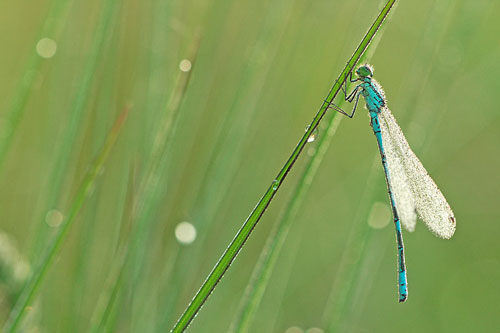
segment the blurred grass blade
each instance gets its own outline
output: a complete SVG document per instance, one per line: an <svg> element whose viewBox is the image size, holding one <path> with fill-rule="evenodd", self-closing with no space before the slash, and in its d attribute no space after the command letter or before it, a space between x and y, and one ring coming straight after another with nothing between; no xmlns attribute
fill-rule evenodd
<svg viewBox="0 0 500 333"><path fill-rule="evenodd" d="M133 255L134 252L141 253L142 245L146 244L148 240L148 235L153 229L151 223L158 222L152 216L160 206L163 192L168 174L169 161L171 162L170 150L173 143L172 137L174 132L183 101L185 97L196 61L200 43L199 37L195 36L188 52L188 58L182 60L173 90L165 106L165 110L159 120L152 147L150 163L148 167L138 191L136 209L133 223L134 227L131 243L127 256ZM144 258L137 258L140 260L139 265L135 269L138 274L143 274L142 265L145 265Z"/></svg>
<svg viewBox="0 0 500 333"><path fill-rule="evenodd" d="M116 311L115 303L121 297L120 290L123 284L125 271L124 266L126 262L126 256L130 242L131 234L127 231L131 229L132 218L135 204L135 193L136 187L135 180L137 171L135 163L130 163L127 192L122 218L122 222L119 228L115 255L108 276L97 301L94 306L92 314L90 318L89 332L112 332L116 330L110 328L113 324L113 315Z"/></svg>
<svg viewBox="0 0 500 333"><path fill-rule="evenodd" d="M221 118L222 122L218 123L219 129L215 138L210 146L211 150L202 179L199 183L197 193L189 209L190 213L190 220L194 221L197 231L196 244L188 251L180 251L174 262L174 268L168 280L161 282L166 286L171 286L178 281L182 281L187 285L193 284L198 275L188 272L192 265L185 265L186 255L193 262L200 262L205 257L209 239L207 229L212 228L218 229L223 221L216 218L224 202L225 195L212 195L216 193L226 193L237 174L237 163L243 159L244 151L243 147L252 127L252 121L255 117L258 110L257 104L261 99L267 82L284 36L290 27L293 10L296 6L296 1L284 0L277 0L266 3L265 16L257 31L256 37L248 49L244 67L238 75L238 84L229 107ZM165 293L160 299L164 300L161 309L162 323L157 330L169 330L177 314L174 310L179 303L179 299L182 294L181 288L166 288ZM181 199L186 182L179 182L176 189L170 191L170 196ZM207 132L197 131L195 141L203 140ZM208 112L203 117L212 118L212 113ZM166 220L177 218L171 215ZM174 201L172 208L179 204ZM170 213L176 213L175 209L171 209ZM167 262L171 262L171 255Z"/></svg>
<svg viewBox="0 0 500 333"><path fill-rule="evenodd" d="M35 47L33 47L30 57L25 67L25 75L19 81L13 98L6 112L5 119L7 120L8 128L1 128L0 130L4 133L4 137L0 140L0 170L2 169L6 155L9 149L18 126L21 120L31 91L36 77L35 73L37 72L43 60L41 56L35 52ZM56 38L61 30L62 22L67 22L64 19L67 13L67 10L72 1L66 1L52 0L53 4L37 37L36 42L45 37L49 37Z"/></svg>
<svg viewBox="0 0 500 333"><path fill-rule="evenodd" d="M129 262L133 260L135 256L143 255L142 250L148 240L147 234L155 229L151 226L156 220L150 217L160 207L161 193L166 181L168 163L170 159L169 150L173 133L182 103L185 97L196 61L200 44L200 38L195 36L187 53L187 58L182 60L172 92L157 123L157 129L152 146L150 164L145 174L133 204L134 209L132 213L132 230L120 250L113 268L111 270L108 281L100 296L92 318L90 331L95 332L103 331L109 324L109 319L120 290L124 283L124 276ZM144 267L147 261L142 257L138 257L137 264L133 269L137 279L141 279L139 275L148 271Z"/></svg>
<svg viewBox="0 0 500 333"><path fill-rule="evenodd" d="M396 0L389 0L380 13L339 76L319 110L288 160L243 225L199 290L178 321L173 328L172 332L181 332L189 325L224 274L241 249L247 239L273 198L288 173L326 112L329 105L338 93L341 87L348 75L353 69L364 52Z"/></svg>
<svg viewBox="0 0 500 333"><path fill-rule="evenodd" d="M106 140L100 153L81 184L71 205L68 216L59 228L53 239L49 243L39 263L29 281L24 288L11 313L9 319L4 328L4 332L14 332L26 312L25 310L32 300L41 284L42 280L69 230L70 227L80 211L88 196L90 196L95 186L97 177L102 171L109 154L117 139L121 128L128 114L129 109L127 106L117 119Z"/></svg>
<svg viewBox="0 0 500 333"><path fill-rule="evenodd" d="M125 241L123 246L121 246L113 262L113 266L99 298L93 312L90 322L90 327L89 332L103 332L110 317L116 300L119 295L119 291L122 285L125 271L124 266L126 262L126 249L128 245L128 241Z"/></svg>
<svg viewBox="0 0 500 333"><path fill-rule="evenodd" d="M200 45L200 40L197 35L193 41L191 48L188 52L188 58L182 60L172 93L157 124L157 128L152 146L150 164L144 178L139 190L136 216L134 218L134 224L140 228L141 233L150 230L147 221L150 221L150 214L154 213L161 199L159 192L162 188L160 180L164 182L169 159L169 149L172 141L173 131L179 115L180 108L188 87ZM141 239L138 235L136 238Z"/></svg>
<svg viewBox="0 0 500 333"><path fill-rule="evenodd" d="M361 260L364 256L367 242L372 229L361 221L368 219L367 217L377 185L376 176L381 176L377 171L380 166L380 157L377 152L373 159L364 189L360 197L360 204L351 223L351 227L337 271L336 278L335 278L323 311L323 320L329 331L336 332L341 326L341 321L345 314L346 308L356 285L356 278L360 270Z"/></svg>
<svg viewBox="0 0 500 333"><path fill-rule="evenodd" d="M70 110L68 120L63 129L62 134L58 139L59 144L56 148L54 159L54 163L46 179L46 184L51 187L46 199L45 206L45 210L41 210L44 215L39 219L42 220L45 216L46 212L56 207L60 199L63 186L64 177L68 172L68 165L71 160L71 155L74 149L74 144L77 138L91 93L93 80L105 49L105 45L106 38L111 32L110 25L114 24L113 15L119 9L119 5L113 1L107 0L102 5L95 30L87 59L88 60L84 67L79 85ZM36 234L39 242L45 242L47 231L46 225L42 223L37 228ZM39 252L41 244L37 244L35 251Z"/></svg>

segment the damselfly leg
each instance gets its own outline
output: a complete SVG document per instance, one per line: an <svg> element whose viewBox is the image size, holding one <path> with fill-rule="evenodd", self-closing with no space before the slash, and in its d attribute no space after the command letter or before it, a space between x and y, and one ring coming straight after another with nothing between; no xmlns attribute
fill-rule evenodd
<svg viewBox="0 0 500 333"><path fill-rule="evenodd" d="M355 103L351 113L350 114L343 110L343 109L332 103L329 104L328 108L330 108L352 119L354 115L357 107L360 95L361 90L360 89L360 85L357 85L349 95L347 95L346 87L346 83L349 78L350 83L359 81L359 78L353 80L352 77L352 73L351 71L348 79L346 76L346 78L342 84L342 90L344 93L344 98L346 102L352 103L355 98Z"/></svg>

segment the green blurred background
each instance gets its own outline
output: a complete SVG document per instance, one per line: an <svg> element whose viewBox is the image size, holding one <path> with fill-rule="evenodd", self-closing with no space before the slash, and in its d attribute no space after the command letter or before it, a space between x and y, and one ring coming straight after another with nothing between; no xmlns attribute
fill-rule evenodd
<svg viewBox="0 0 500 333"><path fill-rule="evenodd" d="M0 3L0 123L0 145L1 279L1 319L3 323L39 254L66 216L81 182L122 110L130 107L128 118L102 172L44 279L22 330L41 332L86 332L97 322L100 330L118 332L156 332L170 329L291 152L348 59L382 7L382 1L262 1L189 0L185 1L21 1ZM410 293L408 303L398 304L396 290L396 246L382 169L365 109L360 109L353 120L343 119L289 233L250 331L257 332L498 332L500 328L500 241L500 198L500 120L498 102L500 45L499 0L401 0L390 14L370 61L389 101L389 105L415 151L449 201L457 219L457 232L451 240L439 240L420 223L414 233L404 233ZM190 332L226 332L229 327L266 238L288 202L314 142L304 152L232 267L190 326Z"/></svg>

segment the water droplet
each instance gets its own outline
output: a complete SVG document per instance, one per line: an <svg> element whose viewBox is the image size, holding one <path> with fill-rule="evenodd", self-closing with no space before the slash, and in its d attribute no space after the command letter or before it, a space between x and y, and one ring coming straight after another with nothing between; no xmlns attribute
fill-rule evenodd
<svg viewBox="0 0 500 333"><path fill-rule="evenodd" d="M63 214L58 210L54 209L47 211L47 213L45 219L46 223L51 227L59 227L61 224L64 218Z"/></svg>
<svg viewBox="0 0 500 333"><path fill-rule="evenodd" d="M388 225L391 220L391 212L387 204L380 202L375 202L372 207L368 219L368 225L375 229L381 229Z"/></svg>
<svg viewBox="0 0 500 333"><path fill-rule="evenodd" d="M190 223L188 222L181 222L176 226L175 231L175 236L178 241L182 244L188 245L192 243L196 238L196 230L194 226Z"/></svg>
<svg viewBox="0 0 500 333"><path fill-rule="evenodd" d="M308 138L307 141L308 143L313 142L315 141L316 137L318 134L319 132L317 127ZM306 133L309 130L310 126L308 125L305 130Z"/></svg>
<svg viewBox="0 0 500 333"><path fill-rule="evenodd" d="M275 192L277 190L280 184L281 183L277 180L274 180L272 184L272 188Z"/></svg>
<svg viewBox="0 0 500 333"><path fill-rule="evenodd" d="M180 63L179 65L179 69L183 72L189 72L191 70L192 66L192 65L191 61L187 59L183 59Z"/></svg>
<svg viewBox="0 0 500 333"><path fill-rule="evenodd" d="M55 41L49 38L43 38L38 41L38 42L36 46L36 50L39 56L43 57L44 58L50 58L54 56L56 52L57 48L57 45Z"/></svg>

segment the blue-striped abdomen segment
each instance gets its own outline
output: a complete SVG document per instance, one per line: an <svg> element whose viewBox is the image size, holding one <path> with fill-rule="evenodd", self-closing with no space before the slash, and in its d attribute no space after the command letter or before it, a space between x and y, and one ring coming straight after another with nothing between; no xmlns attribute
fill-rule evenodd
<svg viewBox="0 0 500 333"><path fill-rule="evenodd" d="M383 143L380 125L378 116L380 111L377 110L373 111L370 110L371 125L377 140L387 183L389 196L392 208L396 233L398 252L398 283L399 301L404 302L408 296L406 271L404 253L404 249L401 226L394 198L392 193L391 184Z"/></svg>

